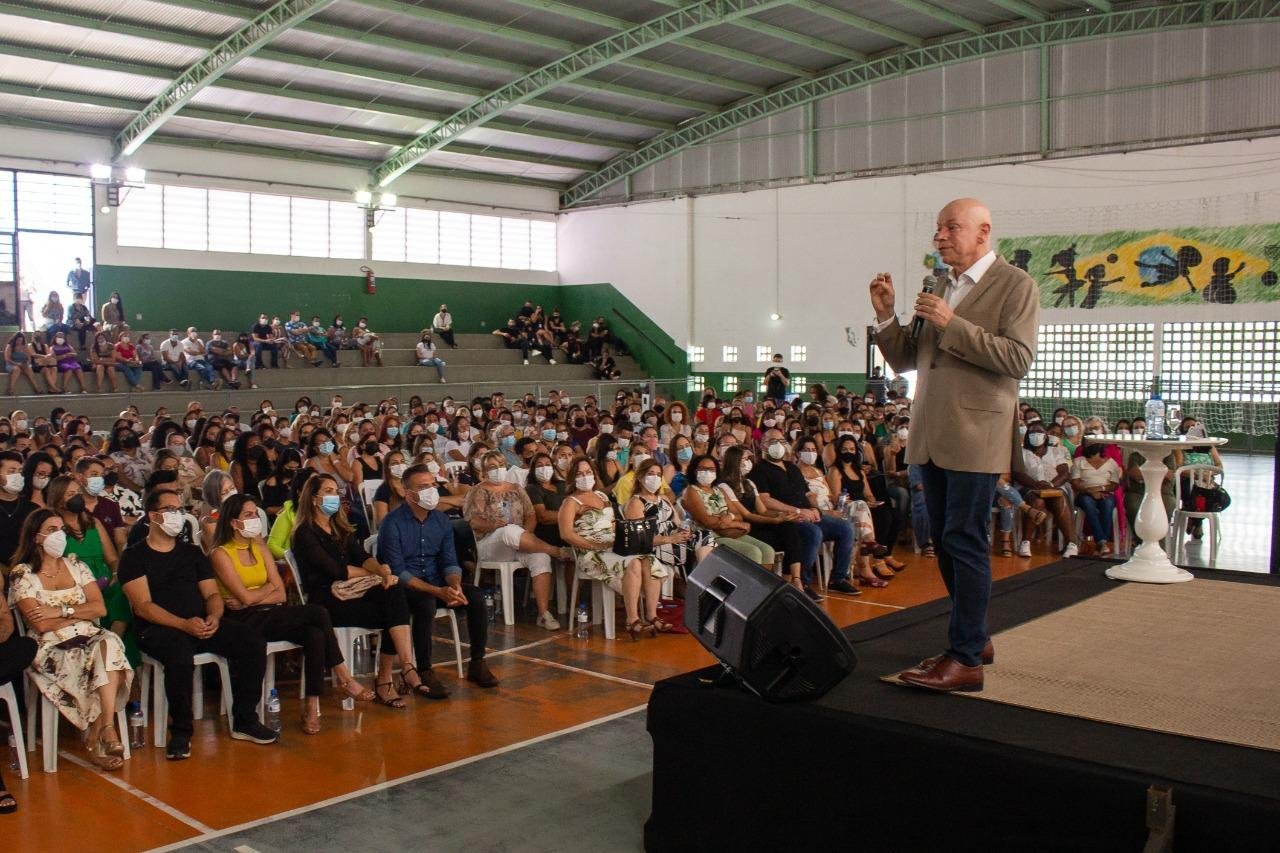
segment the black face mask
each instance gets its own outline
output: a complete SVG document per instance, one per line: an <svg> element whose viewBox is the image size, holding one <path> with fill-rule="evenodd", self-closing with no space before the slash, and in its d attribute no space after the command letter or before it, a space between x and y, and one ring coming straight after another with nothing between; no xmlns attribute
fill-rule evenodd
<svg viewBox="0 0 1280 853"><path fill-rule="evenodd" d="M109 471L104 474L104 484L107 489L113 488L119 483L119 474L115 471Z"/></svg>
<svg viewBox="0 0 1280 853"><path fill-rule="evenodd" d="M80 495L76 495L65 502L65 508L69 511L78 514L85 512L85 503L83 497Z"/></svg>
<svg viewBox="0 0 1280 853"><path fill-rule="evenodd" d="M140 445L139 439L135 436L129 435L131 436L122 437L121 442L121 446L126 449L137 449Z"/></svg>
<svg viewBox="0 0 1280 853"><path fill-rule="evenodd" d="M366 455L375 455L379 448L377 441L369 441L364 444L363 448Z"/></svg>
<svg viewBox="0 0 1280 853"><path fill-rule="evenodd" d="M859 454L847 451L840 453L839 457L841 462L845 464L853 465L859 463Z"/></svg>

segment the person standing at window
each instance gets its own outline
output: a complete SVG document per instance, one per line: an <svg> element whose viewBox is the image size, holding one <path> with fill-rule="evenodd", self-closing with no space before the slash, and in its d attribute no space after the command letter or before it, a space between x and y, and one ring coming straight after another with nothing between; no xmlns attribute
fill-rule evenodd
<svg viewBox="0 0 1280 853"><path fill-rule="evenodd" d="M771 365L766 371L764 375L766 387L766 398L774 400L777 405L785 402L791 379L789 370L783 366L783 356L776 352L772 357Z"/></svg>
<svg viewBox="0 0 1280 853"><path fill-rule="evenodd" d="M84 269L81 258L78 257L74 259L75 265L72 270L68 273L66 284L71 291L73 295L87 294L92 284L90 273Z"/></svg>

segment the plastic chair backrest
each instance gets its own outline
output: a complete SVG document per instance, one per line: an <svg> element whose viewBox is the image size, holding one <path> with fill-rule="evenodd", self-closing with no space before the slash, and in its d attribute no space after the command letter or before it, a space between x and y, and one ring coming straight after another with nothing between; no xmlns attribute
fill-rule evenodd
<svg viewBox="0 0 1280 853"><path fill-rule="evenodd" d="M1174 471L1175 508L1182 508L1184 474L1189 485L1193 486L1198 484L1202 485L1217 477L1217 483L1220 487L1224 478L1224 470L1217 466L1198 464L1180 466Z"/></svg>
<svg viewBox="0 0 1280 853"><path fill-rule="evenodd" d="M301 580L300 573L295 557L291 549L285 551L284 555L284 559L290 571L301 600L305 604L306 602L306 592Z"/></svg>

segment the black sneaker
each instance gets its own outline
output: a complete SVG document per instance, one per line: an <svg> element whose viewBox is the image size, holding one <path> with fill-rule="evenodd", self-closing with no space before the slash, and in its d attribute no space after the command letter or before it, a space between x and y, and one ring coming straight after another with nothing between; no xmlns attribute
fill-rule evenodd
<svg viewBox="0 0 1280 853"><path fill-rule="evenodd" d="M842 579L833 581L828 584L828 590L856 596L860 595L860 591L847 579Z"/></svg>
<svg viewBox="0 0 1280 853"><path fill-rule="evenodd" d="M265 726L255 719L238 727L233 727L230 734L233 739L250 741L257 744L265 745L275 743L279 738L279 733Z"/></svg>
<svg viewBox="0 0 1280 853"><path fill-rule="evenodd" d="M183 760L189 758L191 754L191 750L190 739L170 736L166 749L166 759L172 761Z"/></svg>
<svg viewBox="0 0 1280 853"><path fill-rule="evenodd" d="M811 587L804 587L804 594L809 597L812 601L817 602L823 601L825 597L818 593Z"/></svg>

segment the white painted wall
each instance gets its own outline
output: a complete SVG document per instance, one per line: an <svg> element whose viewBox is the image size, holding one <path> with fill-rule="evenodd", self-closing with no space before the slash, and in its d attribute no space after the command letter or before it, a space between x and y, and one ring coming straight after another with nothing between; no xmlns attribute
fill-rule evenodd
<svg viewBox="0 0 1280 853"><path fill-rule="evenodd" d="M976 195L992 207L996 237L1280 222L1280 139L1272 138L1144 152L869 179L663 201L563 214L558 221L561 283L611 282L673 333L677 342L705 346L707 372L754 371L757 344L788 354L792 344L807 345L811 372L860 372L865 369L863 329L873 320L865 289L876 272L889 270L898 282L901 307L918 288L937 210L953 197ZM1044 323L1192 320L1280 319L1280 302L1231 305L1045 310ZM722 363L721 347L739 346L738 364ZM858 344L852 349L846 341L845 327L857 329Z"/></svg>

